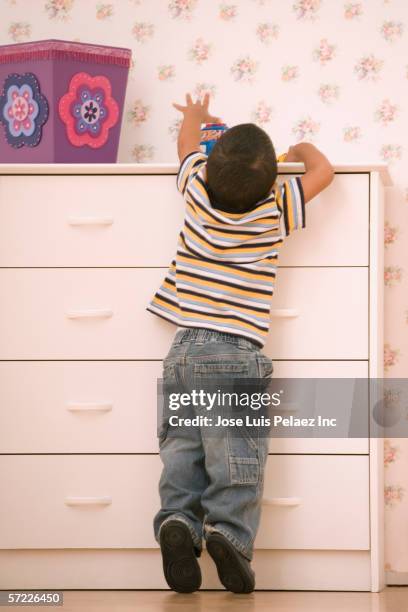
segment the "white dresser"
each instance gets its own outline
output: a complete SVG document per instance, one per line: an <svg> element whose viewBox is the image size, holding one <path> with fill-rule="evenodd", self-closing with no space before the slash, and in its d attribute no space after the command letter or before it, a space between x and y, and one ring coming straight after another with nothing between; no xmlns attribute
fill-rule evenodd
<svg viewBox="0 0 408 612"><path fill-rule="evenodd" d="M97 589L168 588L162 576L160 552L153 536L152 519L159 506L157 485L161 467L156 436L156 380L161 374L161 361L169 349L176 327L144 310L174 255L183 217L183 199L176 189L175 165L118 164L114 165L0 165L0 486L0 588ZM272 311L271 333L264 351L273 358L276 377L382 377L383 352L383 192L390 179L385 165L337 166L335 180L325 192L306 205L307 228L288 238L282 252ZM257 538L254 562L258 589L379 590L383 587L383 456L382 439L289 439L273 440L267 466L262 524ZM202 554L203 588L221 588L211 561ZM280 164L280 174L301 173L303 165Z"/></svg>

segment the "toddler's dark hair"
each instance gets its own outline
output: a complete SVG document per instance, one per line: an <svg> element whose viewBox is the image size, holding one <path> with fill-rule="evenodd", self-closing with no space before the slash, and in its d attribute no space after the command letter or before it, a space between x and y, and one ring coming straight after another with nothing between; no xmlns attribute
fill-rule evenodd
<svg viewBox="0 0 408 612"><path fill-rule="evenodd" d="M251 122L237 125L227 130L215 144L207 160L207 187L212 206L223 211L234 213L246 212L255 207L257 202L267 197L277 177L277 162L274 147L271 140L266 132Z"/></svg>

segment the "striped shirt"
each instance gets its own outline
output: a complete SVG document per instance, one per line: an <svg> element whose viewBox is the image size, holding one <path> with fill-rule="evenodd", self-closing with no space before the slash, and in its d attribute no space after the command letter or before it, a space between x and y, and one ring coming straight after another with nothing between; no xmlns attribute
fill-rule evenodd
<svg viewBox="0 0 408 612"><path fill-rule="evenodd" d="M265 344L269 328L270 316L270 302L274 289L279 253L283 241L293 230L305 227L305 205L300 177L290 178L281 185L274 187L265 199L261 200L249 211L242 213L230 213L213 208L206 189L206 154L197 151L189 154L182 162L177 177L177 187L184 196L185 204L185 215L183 227L179 235L176 254L161 285L146 308L151 312L180 326L212 329L248 338L262 348Z"/></svg>

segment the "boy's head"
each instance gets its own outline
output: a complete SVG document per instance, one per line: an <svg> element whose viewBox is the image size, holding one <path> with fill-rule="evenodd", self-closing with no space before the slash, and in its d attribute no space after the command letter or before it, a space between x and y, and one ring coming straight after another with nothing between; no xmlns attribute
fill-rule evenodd
<svg viewBox="0 0 408 612"><path fill-rule="evenodd" d="M277 163L275 151L271 140L266 132L254 124L247 123L234 126L226 131L215 144L207 160L207 186L210 198L214 208L233 213L246 212L255 206L257 202L267 197L275 182L277 174Z"/></svg>

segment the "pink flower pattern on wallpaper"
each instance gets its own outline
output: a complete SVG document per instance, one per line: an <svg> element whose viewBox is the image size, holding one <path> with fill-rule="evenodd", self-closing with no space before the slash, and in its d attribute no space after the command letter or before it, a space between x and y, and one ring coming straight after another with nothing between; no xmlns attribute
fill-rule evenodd
<svg viewBox="0 0 408 612"><path fill-rule="evenodd" d="M158 79L161 81L166 81L174 79L175 75L175 66L173 65L162 65L157 68L158 74Z"/></svg>
<svg viewBox="0 0 408 612"><path fill-rule="evenodd" d="M237 5L224 3L219 4L219 18L225 21L230 21L234 20L237 16L238 14L238 10Z"/></svg>
<svg viewBox="0 0 408 612"><path fill-rule="evenodd" d="M397 117L398 111L399 110L397 105L391 103L389 99L385 99L378 108L375 113L375 120L380 123L384 126L387 126L393 122L394 122Z"/></svg>
<svg viewBox="0 0 408 612"><path fill-rule="evenodd" d="M313 140L320 128L320 124L309 117L301 119L296 123L292 129L292 132L295 136L297 141L299 142L303 140Z"/></svg>
<svg viewBox="0 0 408 612"><path fill-rule="evenodd" d="M181 127L182 119L183 118L179 117L171 122L170 127L169 125L168 131L171 137L172 141L176 141L177 139L180 128Z"/></svg>
<svg viewBox="0 0 408 612"><path fill-rule="evenodd" d="M143 43L152 38L154 33L154 25L149 22L138 22L134 24L132 29L132 33L135 38L138 42Z"/></svg>
<svg viewBox="0 0 408 612"><path fill-rule="evenodd" d="M391 164L395 162L395 161L399 161L402 157L402 146L394 144L386 144L382 146L380 152L380 156L382 160Z"/></svg>
<svg viewBox="0 0 408 612"><path fill-rule="evenodd" d="M385 467L386 467L395 462L398 457L399 453L399 447L395 445L392 445L390 440L385 438L384 443L384 463Z"/></svg>
<svg viewBox="0 0 408 612"><path fill-rule="evenodd" d="M211 44L205 42L203 38L198 38L188 52L188 56L191 61L195 62L196 65L201 65L208 60L211 52Z"/></svg>
<svg viewBox="0 0 408 612"><path fill-rule="evenodd" d="M397 238L398 233L398 229L395 227L390 225L388 221L385 222L384 233L384 241L385 247L387 247L395 242Z"/></svg>
<svg viewBox="0 0 408 612"><path fill-rule="evenodd" d="M320 0L297 0L293 5L293 11L295 12L297 19L306 20L315 20L317 16L321 4Z"/></svg>
<svg viewBox="0 0 408 612"><path fill-rule="evenodd" d="M361 16L362 16L363 12L363 6L361 2L357 2L359 3L346 3L344 7L344 17L349 20L352 20Z"/></svg>
<svg viewBox="0 0 408 612"><path fill-rule="evenodd" d="M384 39L389 42L392 43L402 36L404 28L402 22L389 21L385 21L381 28L381 33Z"/></svg>
<svg viewBox="0 0 408 612"><path fill-rule="evenodd" d="M260 101L252 113L252 118L254 123L255 123L261 127L263 127L271 121L272 111L272 106L268 104L264 101Z"/></svg>
<svg viewBox="0 0 408 612"><path fill-rule="evenodd" d="M318 92L319 97L324 104L330 104L337 100L339 96L340 89L338 85L330 84L322 84L319 89Z"/></svg>
<svg viewBox="0 0 408 612"><path fill-rule="evenodd" d="M45 3L45 9L50 19L65 21L69 20L70 14L74 4L74 0L50 0Z"/></svg>
<svg viewBox="0 0 408 612"><path fill-rule="evenodd" d="M287 82L295 81L299 76L299 67L295 65L287 65L282 67L281 73L281 77L282 81Z"/></svg>
<svg viewBox="0 0 408 612"><path fill-rule="evenodd" d="M384 368L387 373L391 367L395 366L398 361L399 354L399 350L391 347L387 342L384 346Z"/></svg>
<svg viewBox="0 0 408 612"><path fill-rule="evenodd" d="M279 32L279 26L275 24L269 23L260 23L257 27L256 34L260 42L267 44L278 38Z"/></svg>
<svg viewBox="0 0 408 612"><path fill-rule="evenodd" d="M140 163L144 163L148 162L152 160L154 155L154 148L152 145L144 144L138 144L133 147L131 154L134 161Z"/></svg>
<svg viewBox="0 0 408 612"><path fill-rule="evenodd" d="M38 0L38 10L23 10L29 0L0 0L2 21L0 44L16 43L37 38L57 38L133 47L133 59L129 76L119 161L164 162L177 160L176 141L181 119L170 104L176 101L182 102L186 91L201 99L207 90L214 99L211 108L229 125L249 120L263 127L271 136L280 152L299 140L315 140L334 162L348 159L352 162L387 161L398 194L391 207L386 207L384 280L386 293L385 312L387 322L384 355L386 376L404 376L408 367L408 300L401 300L401 295L408 295L408 281L405 238L408 234L408 181L405 165L405 143L408 124L407 90L408 86L407 31L407 2L402 0L288 0L284 3L273 0L157 0L161 10L151 10L154 2L147 0ZM388 521L395 521L393 509L400 504L408 515L407 477L408 441L397 446L390 440L386 445ZM392 570L395 559L387 559L387 567ZM106 41L106 25L113 26ZM394 555L391 541L389 555Z"/></svg>
<svg viewBox="0 0 408 612"><path fill-rule="evenodd" d="M112 4L97 3L96 8L96 15L97 19L102 20L100 21L105 20L113 16L114 12L114 8Z"/></svg>
<svg viewBox="0 0 408 612"><path fill-rule="evenodd" d="M194 9L195 9L197 4L197 0L170 0L168 4L168 9L170 13L171 17L179 19L184 19L188 21L192 18Z"/></svg>
<svg viewBox="0 0 408 612"><path fill-rule="evenodd" d="M405 493L405 491L403 487L399 485L389 485L385 487L385 503L388 508L392 507L396 504L402 501Z"/></svg>
<svg viewBox="0 0 408 612"><path fill-rule="evenodd" d="M253 82L255 74L258 68L258 63L249 56L241 57L234 62L231 68L231 72L235 81L239 81L251 83Z"/></svg>
<svg viewBox="0 0 408 612"><path fill-rule="evenodd" d="M335 55L336 50L336 46L328 41L329 40L325 39L321 39L319 46L314 49L313 56L314 60L319 62L321 66L325 66L328 62L332 61Z"/></svg>
<svg viewBox="0 0 408 612"><path fill-rule="evenodd" d="M362 136L362 131L360 127L358 126L348 126L343 129L343 138L344 142L348 143L357 142L361 140Z"/></svg>
<svg viewBox="0 0 408 612"><path fill-rule="evenodd" d="M31 25L26 22L14 22L10 24L8 31L9 35L15 43L19 43L23 42L29 39L31 35Z"/></svg>
<svg viewBox="0 0 408 612"><path fill-rule="evenodd" d="M377 81L384 64L383 60L377 59L372 53L359 59L355 65L354 70L359 80L366 80Z"/></svg>
<svg viewBox="0 0 408 612"><path fill-rule="evenodd" d="M392 287L401 282L403 272L401 267L397 266L386 266L384 270L384 282L386 287Z"/></svg>
<svg viewBox="0 0 408 612"><path fill-rule="evenodd" d="M193 92L196 97L201 99L204 97L205 93L209 93L213 99L216 93L216 86L213 84L205 82L201 82L196 84L194 88Z"/></svg>
<svg viewBox="0 0 408 612"><path fill-rule="evenodd" d="M134 126L138 127L145 122L149 118L150 112L150 105L144 105L141 99L137 99L128 113L128 119Z"/></svg>

